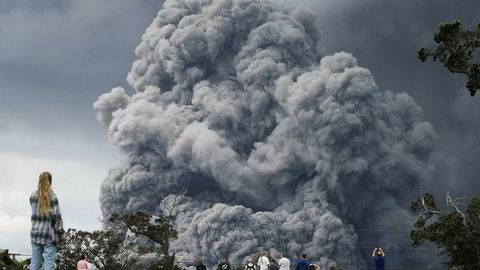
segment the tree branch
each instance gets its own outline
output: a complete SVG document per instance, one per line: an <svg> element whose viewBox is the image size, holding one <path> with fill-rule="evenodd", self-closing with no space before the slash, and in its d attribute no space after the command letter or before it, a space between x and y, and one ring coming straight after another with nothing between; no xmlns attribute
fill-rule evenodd
<svg viewBox="0 0 480 270"><path fill-rule="evenodd" d="M426 205L424 197L422 195L421 199L422 205L426 212L425 213L421 213L421 215L429 214L444 215L445 213L441 211L429 209L430 208Z"/></svg>
<svg viewBox="0 0 480 270"><path fill-rule="evenodd" d="M459 198L452 199L449 193L449 191L446 196L447 204L447 206L452 207L454 208L456 212L462 216L463 224L466 225L466 219L465 215L459 208L457 204L458 204L458 201L466 199L466 196Z"/></svg>

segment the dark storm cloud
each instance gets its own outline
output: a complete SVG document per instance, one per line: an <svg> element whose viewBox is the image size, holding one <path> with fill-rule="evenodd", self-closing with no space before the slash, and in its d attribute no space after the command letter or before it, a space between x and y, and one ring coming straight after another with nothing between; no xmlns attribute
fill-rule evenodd
<svg viewBox="0 0 480 270"><path fill-rule="evenodd" d="M457 19L471 28L480 22L480 1L464 1L460 2L440 0L415 1L351 0L305 0L298 3L309 7L317 16L317 24L322 32L322 41L328 51L344 50L352 53L359 59L359 63L368 68L373 74L379 86L396 92L407 91L422 108L428 120L432 122L437 132L437 146L432 159L436 166L434 177L430 183L423 183L422 190L438 194L440 202L447 191L459 196L467 195L474 196L479 194L480 186L478 179L480 172L480 136L478 110L480 103L479 97L471 98L464 86L465 76L452 74L440 65L432 62L422 63L416 58L416 50L420 47L434 46L433 36L440 23ZM378 239L380 233L370 232L363 232L358 234L361 240L366 238L373 239L377 246L386 244ZM402 253L404 258L416 259L415 251L401 250L389 255L389 260ZM393 228L382 224L372 224L375 228L388 229ZM412 262L410 266L417 266L416 262ZM403 260L402 265L409 263ZM408 238L407 233L403 237Z"/></svg>
<svg viewBox="0 0 480 270"><path fill-rule="evenodd" d="M421 46L433 45L433 35L437 29L439 23L456 19L460 19L470 26L475 25L480 5L479 1L465 1L460 5L451 1L393 1L363 0L357 1L341 0L329 5L327 11L321 7L331 1L318 1L318 22L320 26L324 23L335 27L322 27L328 50L335 50L339 47L354 53L364 65L371 68L373 73L379 75L377 81L381 84L389 82L388 87L406 89L416 98L429 101L430 106L421 106L428 109L435 102L444 102L455 97L459 89L435 90L439 87L432 87L431 84L438 86L444 85L444 81L448 81L451 87L460 80L449 79L457 77L448 73L445 69L436 67L435 64L422 64L416 57L416 50ZM433 98L439 91L446 98L439 100ZM416 78L416 84L405 78ZM425 90L418 87L431 85ZM427 112L427 117L434 116L433 113ZM446 77L443 81L437 82L442 77ZM393 69L386 69L393 66Z"/></svg>
<svg viewBox="0 0 480 270"><path fill-rule="evenodd" d="M49 12L57 10L58 11L65 11L70 5L72 1L54 0L41 0L37 1L19 0L4 0L0 2L0 14L7 14L13 11L23 10L26 11L32 11L38 13L45 12Z"/></svg>
<svg viewBox="0 0 480 270"><path fill-rule="evenodd" d="M472 195L478 194L480 187L477 177L480 173L480 152L478 148L480 137L478 119L475 113L480 104L478 97L471 99L467 97L467 91L464 87L465 79L462 75L452 74L438 64L430 62L422 63L416 58L416 50L420 47L434 46L433 36L440 23L457 19L471 28L480 22L480 2L471 0L459 2L441 0L413 1L349 0L329 1L312 1L306 0L299 3L314 9L317 15L317 23L322 31L325 47L330 51L345 50L351 52L358 58L360 63L372 71L380 87L396 91L406 91L415 98L424 111L427 119L435 126L438 136L437 150L434 157L437 162L437 173L435 177L434 185L423 188L430 188L440 195L448 190L461 195L465 193Z"/></svg>
<svg viewBox="0 0 480 270"><path fill-rule="evenodd" d="M133 51L146 27L152 20L162 1L0 1L0 93L2 98L0 121L7 123L20 122L39 129L47 127L54 130L60 130L65 133L75 130L76 134L90 133L89 140L97 140L101 134L100 129L94 120L95 116L91 110L91 104L105 87L117 84L123 85L129 67L134 55Z"/></svg>
<svg viewBox="0 0 480 270"><path fill-rule="evenodd" d="M38 173L46 169L52 171L57 180L55 186L65 212L65 226L91 230L100 228L95 215L99 211L98 192L100 179L104 177L110 165L120 158L116 151L108 143L101 127L95 120L95 115L90 105L106 87L124 83L126 75L134 56L133 52L147 26L153 19L161 2L156 0L137 1L121 0L110 1L42 0L35 1L19 0L0 0L0 155L1 161L0 170L5 175L0 182L2 186L13 187L1 190L0 200L1 228L6 231L25 231L23 235L4 233L0 236L0 245L29 255L29 219L14 213L5 216L3 208L13 207L29 211L25 200L34 188ZM69 215L69 213L88 213L88 216Z"/></svg>
<svg viewBox="0 0 480 270"><path fill-rule="evenodd" d="M119 68L111 70L108 59L119 58L120 54L126 60L124 48L134 48L140 37L142 32L134 32L150 22L155 13L150 11L149 7L159 8L158 1L141 2L145 5L138 5L128 1L62 1L42 4L43 9L37 9L36 1L20 4L13 4L11 8L0 17L2 38L0 45L0 60L2 73L11 76L15 74L21 75L24 68L27 76L34 74L39 83L51 83L56 78L62 79L66 77L74 82L84 83L85 78L92 80L95 74L102 74L110 77L118 73ZM133 19L124 20L125 15L137 13L141 15Z"/></svg>

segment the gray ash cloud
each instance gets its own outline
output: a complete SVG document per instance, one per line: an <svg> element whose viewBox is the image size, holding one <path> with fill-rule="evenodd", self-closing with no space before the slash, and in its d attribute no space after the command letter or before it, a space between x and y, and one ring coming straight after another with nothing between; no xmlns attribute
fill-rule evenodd
<svg viewBox="0 0 480 270"><path fill-rule="evenodd" d="M100 97L94 105L98 120L107 127L110 141L124 151L129 158L110 171L101 188L101 203L103 215L140 210L159 212L162 201L181 187L188 189L186 201L180 206L183 210L177 221L179 236L171 248L185 261L202 256L212 266L218 258L228 256L232 262L239 263L259 250L286 251L291 257L306 252L323 266L338 264L345 267L364 264L364 256L358 247L386 243L394 247L399 241L389 235L359 241L355 228L406 227L413 219L405 208L420 185L429 183L434 168L429 158L434 149L436 135L432 125L425 121L421 109L407 93L396 94L378 89L370 72L359 66L353 55L343 52L324 56L313 14L301 9L284 7L272 2L257 0L167 0L145 33L135 52L138 57L126 79L137 93L128 96L123 88L115 88Z"/></svg>

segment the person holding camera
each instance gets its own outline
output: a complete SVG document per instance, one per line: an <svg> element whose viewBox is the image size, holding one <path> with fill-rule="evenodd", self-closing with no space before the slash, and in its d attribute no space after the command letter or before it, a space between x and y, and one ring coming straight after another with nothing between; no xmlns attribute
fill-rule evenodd
<svg viewBox="0 0 480 270"><path fill-rule="evenodd" d="M372 257L374 261L375 267L376 270L384 270L385 260L385 254L382 248L375 248L373 252Z"/></svg>

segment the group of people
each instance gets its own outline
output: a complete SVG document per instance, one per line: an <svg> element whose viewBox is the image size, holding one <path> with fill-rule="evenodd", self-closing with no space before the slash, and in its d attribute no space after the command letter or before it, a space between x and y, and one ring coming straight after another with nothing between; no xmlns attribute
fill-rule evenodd
<svg viewBox="0 0 480 270"><path fill-rule="evenodd" d="M259 258L257 262L258 270L289 270L290 268L291 263L289 259L287 258L285 253L282 253L281 259L277 260L271 256L269 260L269 253L267 252L263 252L261 256ZM253 263L253 259L249 259L245 268L245 270L255 270L257 269Z"/></svg>
<svg viewBox="0 0 480 270"><path fill-rule="evenodd" d="M278 261L274 258L269 259L269 254L268 252L264 252L263 251L262 256L260 256L257 262L258 268L260 270L290 270L291 261L287 258L285 253L282 253L281 259L278 260ZM256 268L253 264L253 260L249 259L245 268L245 270L256 270ZM302 269L296 269L299 270L304 270Z"/></svg>
<svg viewBox="0 0 480 270"><path fill-rule="evenodd" d="M290 260L287 258L285 253L282 253L282 257L277 261L275 258L271 257L267 251L266 251L261 254L256 263L252 258L248 259L245 266L244 265L244 270L290 270L291 264ZM372 255L373 260L375 268L375 270L384 270L385 264L385 254L382 248L375 248ZM296 262L295 266L295 270L320 270L320 266L312 263L307 259L307 254L302 254L301 258ZM217 270L232 270L231 266L227 258L223 258L218 265ZM196 267L196 270L208 270L202 260Z"/></svg>
<svg viewBox="0 0 480 270"><path fill-rule="evenodd" d="M32 226L30 236L31 236L32 254L30 269L34 270L38 270L43 266L43 270L54 270L57 248L56 244L61 239L63 231L63 222L58 200L56 195L52 189L52 174L48 172L42 172L39 177L37 190L32 193L30 197L30 202L32 213L31 218ZM291 263L284 252L282 258L278 260L270 256L268 252L263 252L256 263L250 257L245 266L244 270L290 270ZM380 248L375 248L372 255L376 270L383 270L385 262L385 252ZM302 254L301 258L296 263L295 270L320 270L319 266L309 262L306 254ZM232 270L228 259L224 258L219 264L217 270ZM77 270L83 270L88 269L88 263L83 255L77 265ZM206 267L202 261L196 267L197 270L206 270Z"/></svg>
<svg viewBox="0 0 480 270"><path fill-rule="evenodd" d="M290 270L291 263L284 252L279 260L269 255L268 251L264 251L255 263L254 259L250 258L247 261L244 270ZM302 254L301 258L297 262L295 266L295 270L318 270L321 268L317 265L313 264L308 261L306 254ZM218 265L217 270L233 270L227 258L223 258ZM202 260L196 265L196 270L208 270Z"/></svg>

